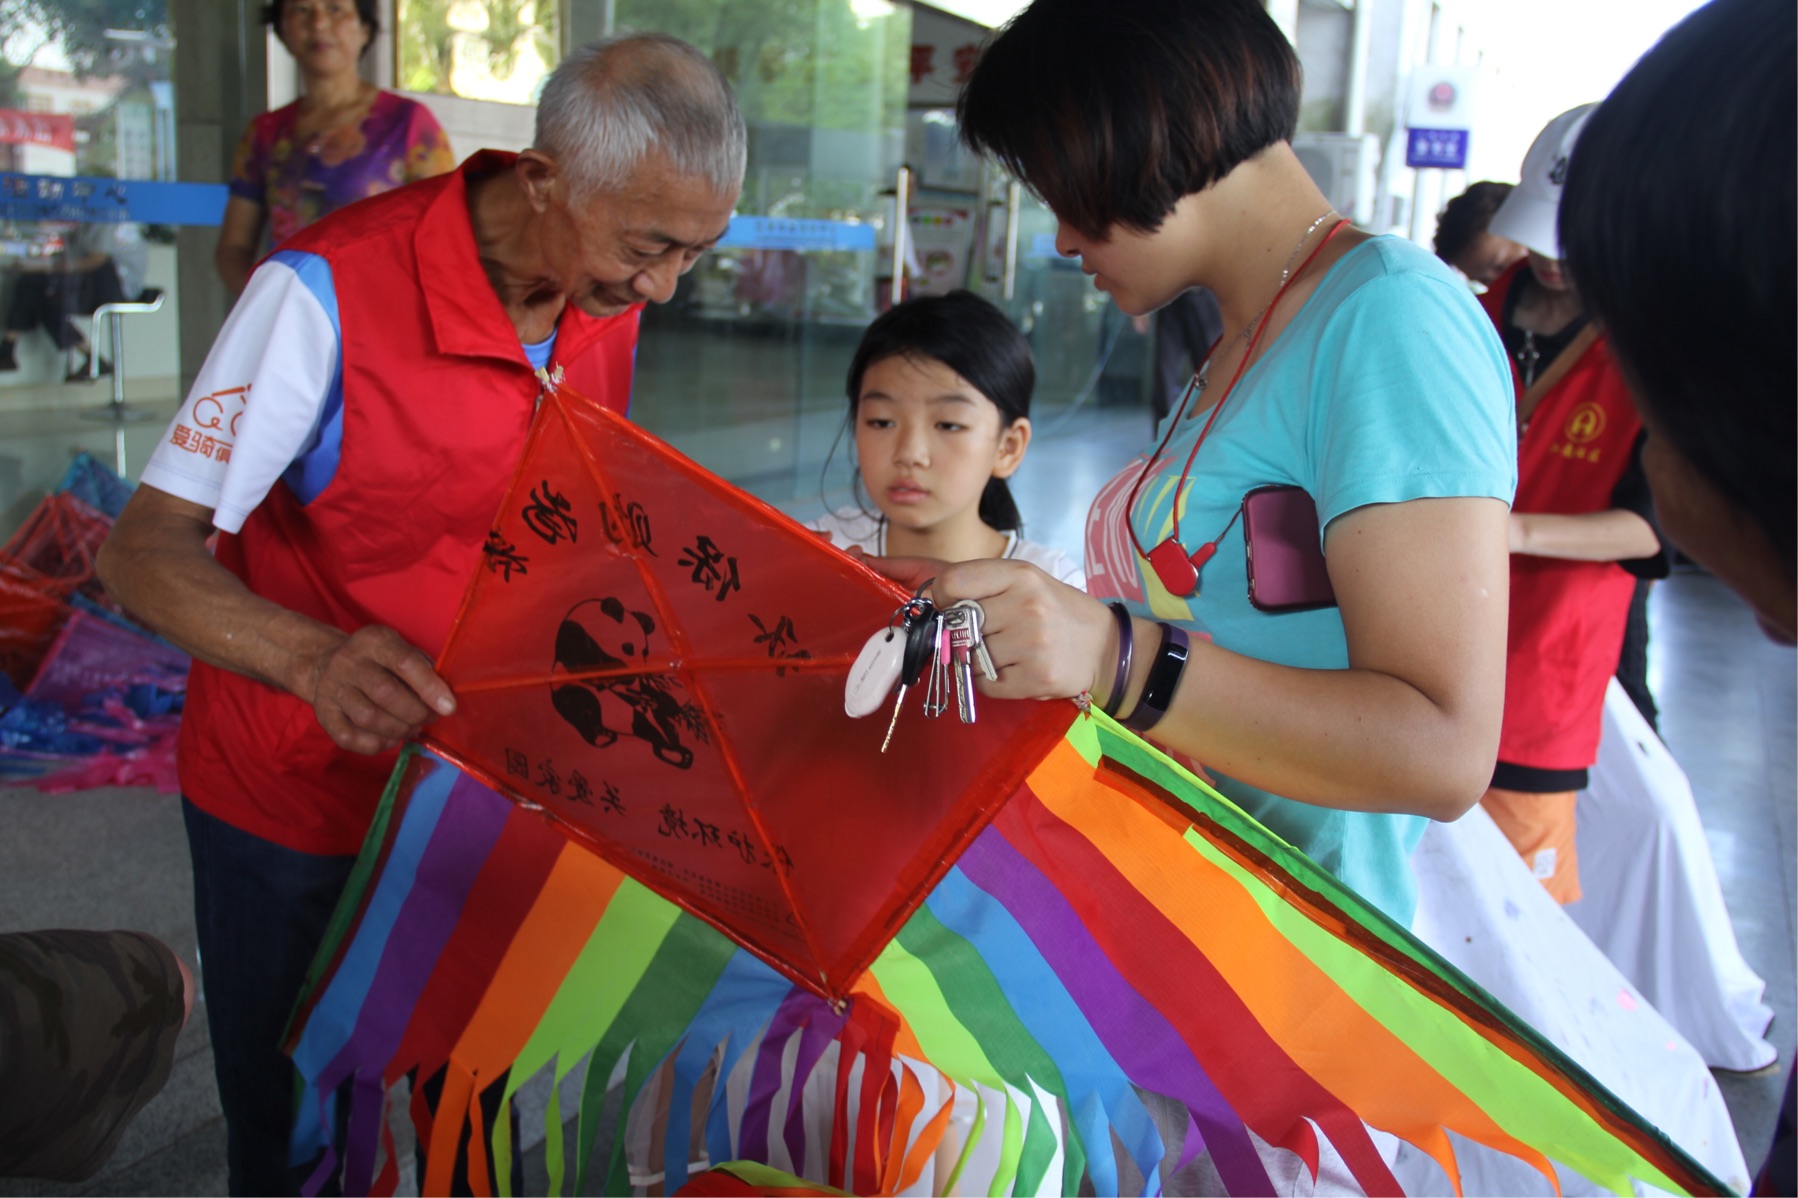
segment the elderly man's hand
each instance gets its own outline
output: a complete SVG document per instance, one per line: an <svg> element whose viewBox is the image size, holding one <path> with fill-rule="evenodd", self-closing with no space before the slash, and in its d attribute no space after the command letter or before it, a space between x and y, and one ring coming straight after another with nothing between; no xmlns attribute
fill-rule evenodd
<svg viewBox="0 0 1798 1198"><path fill-rule="evenodd" d="M320 724L338 746L348 751L371 754L384 751L415 735L436 716L453 714L456 705L449 687L434 670L430 659L391 628L370 625L347 637L318 659L314 674L312 701Z"/></svg>

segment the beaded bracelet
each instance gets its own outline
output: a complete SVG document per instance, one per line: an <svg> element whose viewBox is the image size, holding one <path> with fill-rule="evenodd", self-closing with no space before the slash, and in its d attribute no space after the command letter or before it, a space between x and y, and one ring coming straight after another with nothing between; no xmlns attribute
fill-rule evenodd
<svg viewBox="0 0 1798 1198"><path fill-rule="evenodd" d="M1165 714L1181 678L1189 654L1190 644L1188 634L1182 629L1164 622L1159 624L1161 636L1155 660L1151 666L1139 701L1129 716L1121 721L1125 726L1139 733L1147 732L1154 727Z"/></svg>
<svg viewBox="0 0 1798 1198"><path fill-rule="evenodd" d="M1114 600L1107 604L1116 621L1118 628L1118 653L1114 679L1107 703L1101 707L1107 716L1116 717L1127 688L1133 652L1133 621L1124 603Z"/></svg>

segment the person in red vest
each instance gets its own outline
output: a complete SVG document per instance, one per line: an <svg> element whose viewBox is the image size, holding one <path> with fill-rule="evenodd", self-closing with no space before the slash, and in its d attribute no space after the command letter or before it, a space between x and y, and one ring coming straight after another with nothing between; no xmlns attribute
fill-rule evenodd
<svg viewBox="0 0 1798 1198"><path fill-rule="evenodd" d="M1517 396L1519 484L1510 519L1511 577L1505 704L1497 766L1483 804L1552 896L1564 904L1580 898L1574 828L1576 799L1597 753L1605 688L1617 666L1637 577L1665 577L1669 563L1659 537L1641 465L1642 427L1603 334L1588 317L1574 279L1562 263L1555 222L1569 155L1594 104L1555 117L1534 142L1525 158L1521 181L1495 213L1488 231L1526 246L1528 257L1501 274L1481 299L1511 357Z"/></svg>
<svg viewBox="0 0 1798 1198"><path fill-rule="evenodd" d="M544 389L566 383L620 412L628 405L640 305L671 299L679 277L726 232L744 174L746 130L727 83L704 54L670 36L642 35L601 41L570 54L544 87L532 149L474 154L459 170L344 207L298 233L257 268L99 557L100 576L131 612L195 656L178 757L190 845L205 995L228 1138L233 1193L294 1193L287 1161L293 1074L277 1045L403 741L457 701L433 668L470 576L493 557L487 535Z"/></svg>

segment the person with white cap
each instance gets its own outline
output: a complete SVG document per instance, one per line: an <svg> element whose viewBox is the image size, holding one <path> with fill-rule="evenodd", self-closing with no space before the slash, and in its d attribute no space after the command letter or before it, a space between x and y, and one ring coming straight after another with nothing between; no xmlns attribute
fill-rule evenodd
<svg viewBox="0 0 1798 1198"><path fill-rule="evenodd" d="M1575 803L1597 754L1606 685L1617 666L1636 578L1665 576L1668 566L1641 468L1642 427L1603 334L1588 318L1574 281L1563 265L1555 223L1569 156L1593 104L1556 116L1536 139L1524 160L1521 180L1494 216L1488 231L1526 246L1529 255L1501 276L1481 299L1511 357L1517 397L1519 486L1510 517L1511 587L1504 718L1495 777L1482 803L1553 897L1564 904L1580 898L1575 840Z"/></svg>

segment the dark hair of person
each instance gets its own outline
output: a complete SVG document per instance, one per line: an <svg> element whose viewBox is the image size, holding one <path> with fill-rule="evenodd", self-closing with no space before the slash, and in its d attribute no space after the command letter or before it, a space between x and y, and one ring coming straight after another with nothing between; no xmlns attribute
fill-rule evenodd
<svg viewBox="0 0 1798 1198"><path fill-rule="evenodd" d="M1087 236L1101 237L1115 224L1144 233L1156 230L1183 197L1203 190L1267 147L1292 138L1298 117L1301 72L1294 49L1258 0L1057 0L1037 0L1005 26L986 48L958 101L961 137L971 149L991 155L1039 196L1062 221Z"/></svg>
<svg viewBox="0 0 1798 1198"><path fill-rule="evenodd" d="M1439 219L1433 242L1434 250L1439 259L1451 265L1472 246L1479 236L1486 232L1493 216L1513 188L1513 184L1482 180L1471 185L1461 194L1448 201Z"/></svg>
<svg viewBox="0 0 1798 1198"><path fill-rule="evenodd" d="M852 423L856 415L864 373L878 362L895 357L942 362L989 400L999 409L1001 431L1028 414L1036 376L1029 344L1017 327L993 304L967 291L958 290L942 296L910 299L882 314L866 330L852 360L846 381ZM1006 480L994 476L987 483L978 508L981 521L998 531L1021 531L1022 519Z"/></svg>
<svg viewBox="0 0 1798 1198"><path fill-rule="evenodd" d="M1793 328L1798 327L1798 124L1794 115L1798 81L1793 51L1798 15L1790 0L1713 0L1670 31L1631 71L1587 121L1572 156L1559 212L1560 236L1575 286L1609 334L1610 344L1643 413L1682 456L1784 554L1788 575L1798 561L1797 411Z"/></svg>
<svg viewBox="0 0 1798 1198"><path fill-rule="evenodd" d="M370 39L363 49L362 54L366 55L380 29L377 0L356 0L356 6L359 19L370 35ZM270 0L262 9L262 22L273 27L279 32L287 0Z"/></svg>

